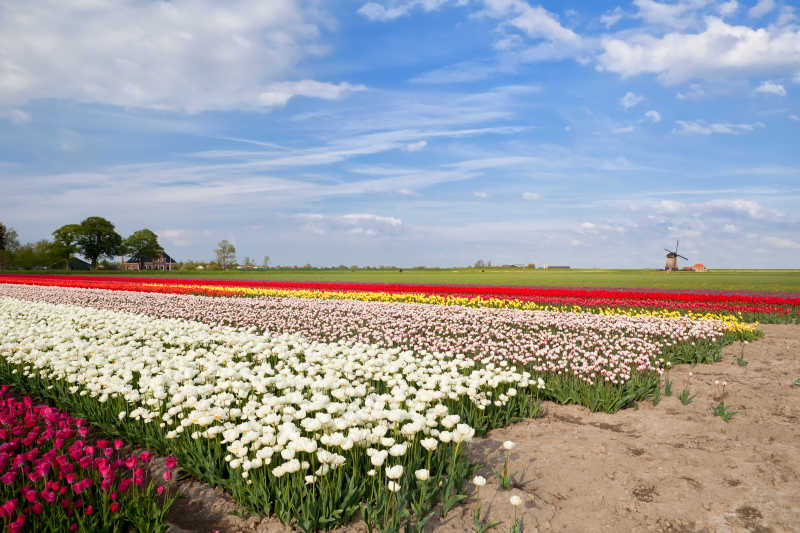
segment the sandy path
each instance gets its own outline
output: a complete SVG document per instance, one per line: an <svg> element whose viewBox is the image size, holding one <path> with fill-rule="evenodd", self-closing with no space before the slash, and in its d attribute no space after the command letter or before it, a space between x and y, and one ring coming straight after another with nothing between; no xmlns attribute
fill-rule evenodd
<svg viewBox="0 0 800 533"><path fill-rule="evenodd" d="M480 469L489 482L481 491L481 500L491 519L504 522L490 532L507 531L514 515L508 496L518 494L524 502L518 509L525 532L548 531L581 532L611 531L720 532L770 532L800 531L800 387L792 385L800 375L800 326L764 325L765 339L744 346L738 344L725 348L725 359L713 365L681 366L670 371L674 393L655 406L650 401L612 415L591 413L582 407L545 404L545 416L494 431L473 443L471 455L477 462L502 467L502 441L511 439L519 444L510 457L512 470L518 472L521 483L510 492L500 491L488 465ZM228 514L236 508L229 499L199 483L189 482L180 487L189 498L177 504L170 516L176 530L242 532L287 531L276 519L242 518ZM474 487L469 486L469 499L443 519L430 524L433 532L473 531ZM739 412L727 423L712 414L710 404L720 397L714 380L728 382L724 402ZM687 383L695 399L684 407L676 396ZM364 531L364 524L353 524L339 531ZM742 351L749 365L740 367L735 359Z"/></svg>

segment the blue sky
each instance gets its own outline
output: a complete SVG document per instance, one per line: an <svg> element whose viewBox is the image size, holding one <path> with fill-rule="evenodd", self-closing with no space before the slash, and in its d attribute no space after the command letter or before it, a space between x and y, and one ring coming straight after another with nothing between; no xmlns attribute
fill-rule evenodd
<svg viewBox="0 0 800 533"><path fill-rule="evenodd" d="M169 253L179 259L210 259L219 239L235 242L238 258L271 256L273 264L465 265L482 258L499 263L566 264L589 267L661 267L662 249L680 238L682 254L711 267L799 267L800 253L800 8L783 0L714 1L704 0L610 2L506 0L236 1L52 0L0 4L0 220L17 230L23 242L46 238L55 227L95 215L108 217L124 236L145 226L155 230Z"/></svg>

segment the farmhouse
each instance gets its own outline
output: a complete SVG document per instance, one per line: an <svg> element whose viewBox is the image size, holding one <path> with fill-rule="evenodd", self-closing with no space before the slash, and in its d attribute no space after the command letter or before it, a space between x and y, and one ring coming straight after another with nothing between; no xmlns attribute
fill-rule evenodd
<svg viewBox="0 0 800 533"><path fill-rule="evenodd" d="M165 252L154 258L140 258L135 255L130 257L128 262L122 263L122 270L171 270L175 267L176 261Z"/></svg>

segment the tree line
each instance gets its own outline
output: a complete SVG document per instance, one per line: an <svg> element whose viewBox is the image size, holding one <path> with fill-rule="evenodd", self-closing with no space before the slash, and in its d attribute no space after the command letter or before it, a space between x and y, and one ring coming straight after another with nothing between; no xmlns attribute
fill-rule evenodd
<svg viewBox="0 0 800 533"><path fill-rule="evenodd" d="M89 262L92 270L96 269L100 260L104 258L112 260L116 257L127 255L138 260L141 268L146 260L150 260L164 253L163 247L159 244L157 235L149 229L140 229L124 239L115 229L114 224L102 217L87 217L80 223L66 224L52 232L52 240L44 239L34 243L20 244L16 231L0 222L0 268L62 268L70 271L70 263L78 252Z"/></svg>

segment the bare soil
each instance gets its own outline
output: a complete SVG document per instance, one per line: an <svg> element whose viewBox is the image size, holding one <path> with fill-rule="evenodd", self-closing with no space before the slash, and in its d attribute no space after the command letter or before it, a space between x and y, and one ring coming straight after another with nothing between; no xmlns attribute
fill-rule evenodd
<svg viewBox="0 0 800 533"><path fill-rule="evenodd" d="M680 366L668 372L673 384L672 396L662 398L656 406L650 401L614 414L591 413L583 407L545 404L544 416L490 432L485 438L474 440L470 453L489 482L480 490L480 500L491 521L502 521L492 532L508 531L515 515L508 498L515 493L523 500L517 511L525 532L563 531L568 532L800 532L800 386L793 384L800 376L800 325L764 325L765 338L746 345L739 343L725 348L723 361L712 365ZM193 480L178 485L185 498L177 501L170 515L173 531L282 532L290 530L275 519L239 514L234 503L220 491ZM475 487L469 484L467 500L442 519L434 519L428 528L436 533L474 531L472 516L476 501ZM518 473L518 484L510 491L501 491L491 469L502 468L504 440L518 443L511 455L511 470ZM728 423L712 414L711 404L724 400L736 413ZM676 395L686 386L696 397L684 407ZM355 523L336 531L347 533L366 530L363 523ZM741 355L749 364L741 367L735 359ZM727 383L724 393L715 381Z"/></svg>

